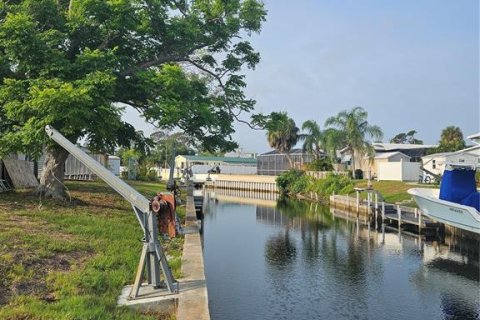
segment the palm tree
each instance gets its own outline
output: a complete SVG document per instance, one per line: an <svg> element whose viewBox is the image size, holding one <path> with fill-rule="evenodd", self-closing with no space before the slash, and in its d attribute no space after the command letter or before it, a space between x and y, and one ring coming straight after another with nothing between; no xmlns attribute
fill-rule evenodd
<svg viewBox="0 0 480 320"><path fill-rule="evenodd" d="M459 127L449 126L442 130L442 131L438 149L437 152L452 152L460 150L465 148L465 142L463 138L463 133Z"/></svg>
<svg viewBox="0 0 480 320"><path fill-rule="evenodd" d="M355 154L361 155L366 153L372 156L374 151L370 143L368 142L367 137L371 137L375 139L382 139L383 135L382 131L379 126L369 124L367 120L368 114L362 107L355 107L349 111L345 110L340 112L337 116L328 118L325 123L325 126L330 127L335 127L344 133L346 146L350 152L352 157L352 173L355 173Z"/></svg>
<svg viewBox="0 0 480 320"><path fill-rule="evenodd" d="M268 120L265 125L265 129L267 130L267 139L270 146L280 153L286 154L286 155L291 167L293 167L293 163L289 154L291 149L297 143L298 139L298 135L299 129L296 125L293 119L288 117L287 113L283 112L272 112L270 115Z"/></svg>
<svg viewBox="0 0 480 320"><path fill-rule="evenodd" d="M320 160L322 153L322 147L325 145L323 132L320 129L319 125L313 120L306 120L302 125L302 130L307 132L299 135L299 140L304 140L303 146L303 150L306 151L314 156L315 160Z"/></svg>
<svg viewBox="0 0 480 320"><path fill-rule="evenodd" d="M337 162L337 156L336 151L342 148L346 145L346 139L345 135L343 131L332 128L328 128L323 131L324 141L324 147L327 157L331 160L332 164Z"/></svg>

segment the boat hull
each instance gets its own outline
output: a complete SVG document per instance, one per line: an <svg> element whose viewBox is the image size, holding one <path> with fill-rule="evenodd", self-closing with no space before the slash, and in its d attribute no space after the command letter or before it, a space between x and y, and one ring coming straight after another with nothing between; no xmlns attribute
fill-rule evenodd
<svg viewBox="0 0 480 320"><path fill-rule="evenodd" d="M429 217L439 222L456 227L457 228L480 234L480 212L475 209L475 208L447 201L442 200L438 198L438 190L432 189L413 188L408 190L408 193L412 195L422 212Z"/></svg>

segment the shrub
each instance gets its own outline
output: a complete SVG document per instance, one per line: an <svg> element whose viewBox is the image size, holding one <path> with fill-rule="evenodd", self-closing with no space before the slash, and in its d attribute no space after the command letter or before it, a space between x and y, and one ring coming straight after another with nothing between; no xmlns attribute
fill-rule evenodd
<svg viewBox="0 0 480 320"><path fill-rule="evenodd" d="M326 158L322 159L316 160L314 160L306 165L306 169L312 171L331 171L333 170L333 166L330 160Z"/></svg>
<svg viewBox="0 0 480 320"><path fill-rule="evenodd" d="M280 193L285 194L290 193L293 185L295 181L297 181L300 177L304 176L304 171L296 170L297 169L292 169L282 174L276 178L276 182L279 189Z"/></svg>
<svg viewBox="0 0 480 320"><path fill-rule="evenodd" d="M295 180L293 182L290 186L290 193L297 194L306 192L309 187L313 182L315 179L311 177L304 174Z"/></svg>
<svg viewBox="0 0 480 320"><path fill-rule="evenodd" d="M354 186L352 179L348 176L331 173L324 179L315 179L306 175L303 171L295 170L290 170L277 177L276 181L281 193L284 194L295 194L309 192L314 192L320 195L321 197L326 198L333 193L340 194L347 194L353 192Z"/></svg>
<svg viewBox="0 0 480 320"><path fill-rule="evenodd" d="M321 179L315 180L307 191L311 191L316 193L323 197L327 197L333 193L340 194L347 194L353 191L354 184L351 178L347 176L330 173L325 179Z"/></svg>

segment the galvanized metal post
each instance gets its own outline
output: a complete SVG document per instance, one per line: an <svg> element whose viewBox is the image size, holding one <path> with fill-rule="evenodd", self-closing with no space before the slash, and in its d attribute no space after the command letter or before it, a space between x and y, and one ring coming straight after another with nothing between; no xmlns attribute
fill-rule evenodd
<svg viewBox="0 0 480 320"><path fill-rule="evenodd" d="M386 202L382 201L382 223L384 222L385 218L385 203Z"/></svg>
<svg viewBox="0 0 480 320"><path fill-rule="evenodd" d="M155 249L156 245L160 246L158 239L158 222L157 215L152 212L148 213L148 229L150 236L148 240L149 247L148 250L149 255L148 259L149 263L149 267L147 267L147 272L149 273L150 283L154 288L161 286L160 272L159 265L159 260L157 257Z"/></svg>
<svg viewBox="0 0 480 320"><path fill-rule="evenodd" d="M422 226L422 222L421 218L422 214L421 211L417 210L419 209L417 208L415 209L418 215L418 225L419 235L421 232Z"/></svg>
<svg viewBox="0 0 480 320"><path fill-rule="evenodd" d="M397 205L398 222L398 228L400 231L401 225L401 210L400 205Z"/></svg>

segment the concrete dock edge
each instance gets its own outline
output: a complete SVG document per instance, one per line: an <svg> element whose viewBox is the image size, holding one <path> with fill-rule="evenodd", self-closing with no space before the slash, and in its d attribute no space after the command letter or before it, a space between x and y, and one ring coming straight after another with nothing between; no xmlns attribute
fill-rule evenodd
<svg viewBox="0 0 480 320"><path fill-rule="evenodd" d="M183 250L181 272L183 278L179 280L180 292L178 304L177 315L177 320L186 320L193 319L197 320L210 319L208 303L208 295L205 277L203 253L201 239L199 222L197 222L193 196L190 189L187 195L185 231L185 238Z"/></svg>

